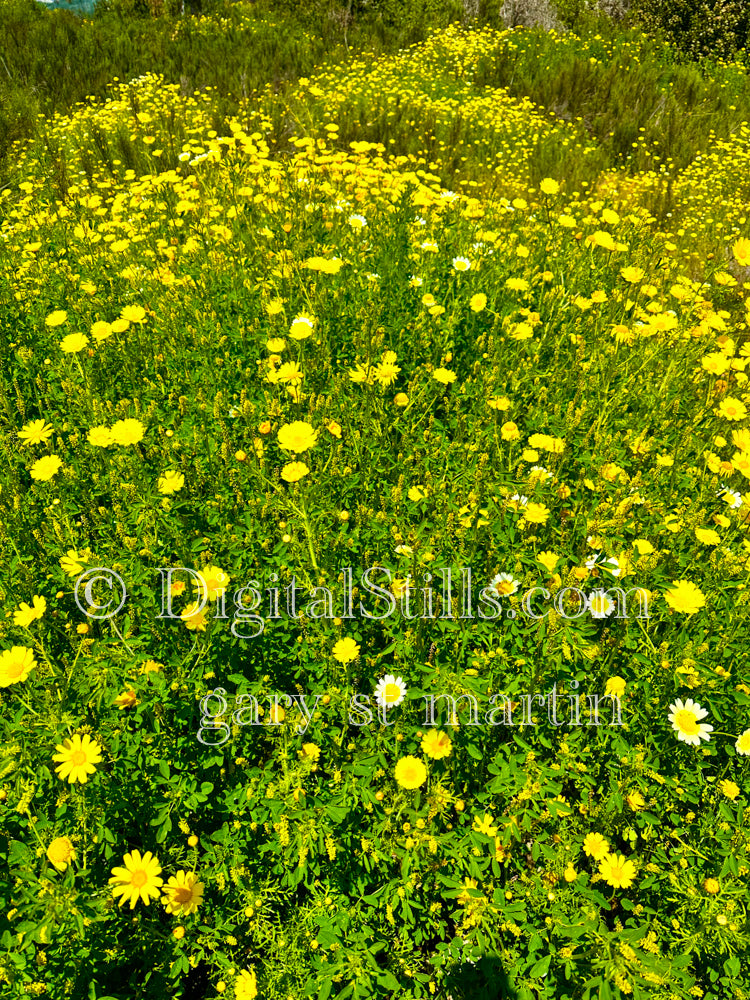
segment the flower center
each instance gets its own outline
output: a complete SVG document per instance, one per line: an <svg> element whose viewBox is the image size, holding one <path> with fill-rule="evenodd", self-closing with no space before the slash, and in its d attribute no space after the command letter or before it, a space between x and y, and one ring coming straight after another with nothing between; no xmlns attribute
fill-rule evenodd
<svg viewBox="0 0 750 1000"><path fill-rule="evenodd" d="M77 750L72 753L70 757L70 761L73 765L77 767L82 765L86 763L87 758L85 752L81 750Z"/></svg>
<svg viewBox="0 0 750 1000"><path fill-rule="evenodd" d="M18 678L24 673L24 662L20 659L16 659L10 663L7 669L8 676L12 678Z"/></svg>
<svg viewBox="0 0 750 1000"><path fill-rule="evenodd" d="M131 885L137 888L141 888L147 881L148 877L146 871L141 869L132 873L131 878Z"/></svg>
<svg viewBox="0 0 750 1000"><path fill-rule="evenodd" d="M186 887L179 887L173 890L173 902L182 904L190 902L192 898L192 892L190 888Z"/></svg>
<svg viewBox="0 0 750 1000"><path fill-rule="evenodd" d="M391 704L398 700L401 693L399 685L389 684L385 686L384 697L387 704Z"/></svg>
<svg viewBox="0 0 750 1000"><path fill-rule="evenodd" d="M676 714L675 721L678 727L684 732L689 735L696 735L699 731L696 716L692 711L686 710L682 710Z"/></svg>

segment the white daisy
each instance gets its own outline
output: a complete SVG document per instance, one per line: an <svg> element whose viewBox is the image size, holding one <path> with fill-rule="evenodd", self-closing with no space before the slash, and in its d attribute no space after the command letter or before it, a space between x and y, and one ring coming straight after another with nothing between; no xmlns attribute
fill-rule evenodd
<svg viewBox="0 0 750 1000"><path fill-rule="evenodd" d="M616 605L609 598L604 590L595 590L587 598L588 609L593 617L597 619L602 619L612 614Z"/></svg>
<svg viewBox="0 0 750 1000"><path fill-rule="evenodd" d="M463 272L470 270L471 266L471 261L464 257L455 257L452 262L454 269L458 271Z"/></svg>
<svg viewBox="0 0 750 1000"><path fill-rule="evenodd" d="M512 574L506 573L499 573L490 582L489 587L495 590L500 597L507 596L516 593L521 583L514 578Z"/></svg>
<svg viewBox="0 0 750 1000"><path fill-rule="evenodd" d="M724 488L725 489L720 490L718 494L731 509L739 509L742 505L742 498L741 493Z"/></svg>
<svg viewBox="0 0 750 1000"><path fill-rule="evenodd" d="M670 710L669 719L675 732L677 732L678 739L691 745L699 746L701 739L708 741L713 730L713 726L699 722L709 713L697 703L688 698L684 703L681 699L676 699L675 703L669 706Z"/></svg>
<svg viewBox="0 0 750 1000"><path fill-rule="evenodd" d="M404 700L407 690L402 678L394 675L387 675L380 680L375 690L375 697L377 705L387 708L394 707L400 704Z"/></svg>

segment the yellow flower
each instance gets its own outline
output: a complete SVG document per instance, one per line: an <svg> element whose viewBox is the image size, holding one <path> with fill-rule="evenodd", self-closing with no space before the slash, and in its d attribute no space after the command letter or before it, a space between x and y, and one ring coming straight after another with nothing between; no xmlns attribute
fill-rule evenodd
<svg viewBox="0 0 750 1000"><path fill-rule="evenodd" d="M605 696L610 696L621 697L624 692L626 686L626 682L621 676L614 676L608 679L605 689Z"/></svg>
<svg viewBox="0 0 750 1000"><path fill-rule="evenodd" d="M462 891L457 898L457 902L462 906L468 906L472 901L477 899L478 897L473 896L466 890L471 889L478 889L478 884L477 880L466 876L464 879L464 886Z"/></svg>
<svg viewBox="0 0 750 1000"><path fill-rule="evenodd" d="M338 641L333 647L332 654L335 659L343 664L349 663L354 660L359 656L360 646L354 639L347 637Z"/></svg>
<svg viewBox="0 0 750 1000"><path fill-rule="evenodd" d="M67 319L67 312L63 310L55 310L46 317L45 322L47 326L53 328L61 325L65 323Z"/></svg>
<svg viewBox="0 0 750 1000"><path fill-rule="evenodd" d="M718 411L718 414L726 419L733 421L744 420L747 415L747 408L743 402L733 397L727 397L721 401Z"/></svg>
<svg viewBox="0 0 750 1000"><path fill-rule="evenodd" d="M341 425L336 421L330 420L326 425L327 430L335 437L339 440L341 437Z"/></svg>
<svg viewBox="0 0 750 1000"><path fill-rule="evenodd" d="M732 250L735 260L742 266L750 266L750 240L746 238L739 238L733 245Z"/></svg>
<svg viewBox="0 0 750 1000"><path fill-rule="evenodd" d="M7 687L13 684L24 682L28 677L31 671L37 666L32 649L24 646L14 646L9 650L4 650L0 655L0 687Z"/></svg>
<svg viewBox="0 0 750 1000"><path fill-rule="evenodd" d="M60 744L56 746L57 754L53 755L53 760L60 762L55 769L60 778L72 784L76 782L86 783L89 775L95 773L96 769L95 765L102 761L100 745L87 734L82 735L75 733L72 738L66 739Z"/></svg>
<svg viewBox="0 0 750 1000"><path fill-rule="evenodd" d="M542 504L530 502L526 506L524 510L524 520L529 523L534 524L545 524L548 519L550 513L547 507Z"/></svg>
<svg viewBox="0 0 750 1000"><path fill-rule="evenodd" d="M217 600L222 593L226 591L231 578L228 574L217 566L208 565L201 570L197 571L205 586L205 591L200 587L196 581L193 581L193 588L198 594L206 593L210 601Z"/></svg>
<svg viewBox="0 0 750 1000"><path fill-rule="evenodd" d="M697 613L706 603L705 597L699 588L691 582L686 580L673 581L673 589L666 592L665 598L670 607L677 612L691 615Z"/></svg>
<svg viewBox="0 0 750 1000"><path fill-rule="evenodd" d="M720 884L718 880L710 877L705 879L703 883L703 887L706 892L710 894L717 894L720 889Z"/></svg>
<svg viewBox="0 0 750 1000"><path fill-rule="evenodd" d="M91 327L90 331L95 340L100 342L111 336L114 331L112 326L109 322L103 321L96 321Z"/></svg>
<svg viewBox="0 0 750 1000"><path fill-rule="evenodd" d="M310 472L309 467L303 462L294 461L284 465L281 471L281 478L285 481L291 484L297 482Z"/></svg>
<svg viewBox="0 0 750 1000"><path fill-rule="evenodd" d="M113 442L111 429L103 425L99 425L90 429L88 433L87 440L92 446L99 447L109 447Z"/></svg>
<svg viewBox="0 0 750 1000"><path fill-rule="evenodd" d="M62 465L61 459L55 455L49 455L38 459L31 467L30 474L33 479L40 481L49 481L58 472Z"/></svg>
<svg viewBox="0 0 750 1000"><path fill-rule="evenodd" d="M551 178L546 178L541 181L540 186L542 193L549 196L554 196L558 194L560 189L560 186L558 182Z"/></svg>
<svg viewBox="0 0 750 1000"><path fill-rule="evenodd" d="M583 844L583 850L589 856L598 861L604 858L609 853L609 843L601 834L591 832L585 838Z"/></svg>
<svg viewBox="0 0 750 1000"><path fill-rule="evenodd" d="M60 346L61 350L65 353L77 353L84 349L88 344L88 338L82 333L73 333L68 335L61 341Z"/></svg>
<svg viewBox="0 0 750 1000"><path fill-rule="evenodd" d="M645 272L640 267L628 266L620 269L620 274L625 281L634 284L638 284L643 279Z"/></svg>
<svg viewBox="0 0 750 1000"><path fill-rule="evenodd" d="M487 302L487 298L485 294L480 292L472 296L470 300L470 308L475 312L481 312L486 306Z"/></svg>
<svg viewBox="0 0 750 1000"><path fill-rule="evenodd" d="M747 729L738 737L735 743L735 748L738 754L745 756L750 755L750 729Z"/></svg>
<svg viewBox="0 0 750 1000"><path fill-rule="evenodd" d="M493 822L493 818L490 813L485 813L481 819L478 815L474 819L472 829L478 833L494 837L497 833L497 828Z"/></svg>
<svg viewBox="0 0 750 1000"><path fill-rule="evenodd" d="M711 529L695 528L695 537L703 544L708 545L718 545L721 539L719 534L715 530Z"/></svg>
<svg viewBox="0 0 750 1000"><path fill-rule="evenodd" d="M564 872L564 878L566 882L571 883L576 880L577 876L576 870L571 862L566 868Z"/></svg>
<svg viewBox="0 0 750 1000"><path fill-rule="evenodd" d="M184 485L184 476L179 472L172 470L167 470L158 480L157 486L158 490L161 494L170 495L179 491Z"/></svg>
<svg viewBox="0 0 750 1000"><path fill-rule="evenodd" d="M53 839L47 848L46 855L51 864L59 871L62 872L66 870L69 863L75 858L75 853L71 840L66 836Z"/></svg>
<svg viewBox="0 0 750 1000"><path fill-rule="evenodd" d="M34 620L41 619L46 610L46 598L37 595L33 597L33 607L24 602L21 603L19 609L14 612L14 624L19 627L27 628Z"/></svg>
<svg viewBox="0 0 750 1000"><path fill-rule="evenodd" d="M301 314L294 319L290 326L289 335L296 340L301 340L310 336L312 332L315 321L315 319L304 314Z"/></svg>
<svg viewBox="0 0 750 1000"><path fill-rule="evenodd" d="M739 796L741 789L736 783L728 779L724 779L719 783L719 787L726 797L733 801Z"/></svg>
<svg viewBox="0 0 750 1000"><path fill-rule="evenodd" d="M452 742L448 734L439 730L431 729L423 736L421 743L421 748L424 754L428 757L436 760L449 756L452 750Z"/></svg>
<svg viewBox="0 0 750 1000"><path fill-rule="evenodd" d="M456 381L457 375L453 372L443 367L439 367L433 373L433 378L440 383L447 385Z"/></svg>
<svg viewBox="0 0 750 1000"><path fill-rule="evenodd" d="M143 439L145 432L145 427L139 420L132 418L117 421L111 428L112 442L118 445L125 446L137 444Z"/></svg>
<svg viewBox="0 0 750 1000"><path fill-rule="evenodd" d="M130 323L142 324L146 322L146 312L143 307L136 305L130 305L125 307L121 310L120 317L121 320L126 320Z"/></svg>
<svg viewBox="0 0 750 1000"><path fill-rule="evenodd" d="M199 602L195 601L190 604L185 608L180 617L190 631L206 631L207 608L199 611Z"/></svg>
<svg viewBox="0 0 750 1000"><path fill-rule="evenodd" d="M91 553L87 548L80 553L75 549L67 550L66 556L61 557L59 561L60 565L67 575L72 577L77 576L84 571L84 563L91 557Z"/></svg>
<svg viewBox="0 0 750 1000"><path fill-rule="evenodd" d="M134 707L137 703L136 693L133 688L128 688L116 697L114 704L121 710L127 708Z"/></svg>
<svg viewBox="0 0 750 1000"><path fill-rule="evenodd" d="M40 443L44 443L50 438L53 433L53 427L42 419L39 419L28 423L19 432L19 437L24 445L32 445Z"/></svg>
<svg viewBox="0 0 750 1000"><path fill-rule="evenodd" d="M256 1000L258 995L256 974L254 970L242 970L239 975L235 983L235 1000Z"/></svg>
<svg viewBox="0 0 750 1000"><path fill-rule="evenodd" d="M316 763L320 756L320 748L314 743L308 742L303 744L300 751L299 751L303 759L309 760Z"/></svg>
<svg viewBox="0 0 750 1000"><path fill-rule="evenodd" d="M508 421L501 426L501 436L504 441L514 441L520 439L520 432L516 424L512 421Z"/></svg>
<svg viewBox="0 0 750 1000"><path fill-rule="evenodd" d="M599 863L599 873L609 885L615 888L629 888L633 883L636 872L633 862L621 855L613 854L607 854Z"/></svg>
<svg viewBox="0 0 750 1000"><path fill-rule="evenodd" d="M400 759L396 765L394 773L395 779L400 786L406 789L415 789L421 786L427 780L427 769L422 761L412 756L407 756Z"/></svg>
<svg viewBox="0 0 750 1000"><path fill-rule="evenodd" d="M204 886L197 878L195 874L179 870L175 876L170 877L164 889L164 894L161 901L165 906L168 913L172 915L189 915L196 912L202 901Z"/></svg>
<svg viewBox="0 0 750 1000"><path fill-rule="evenodd" d="M654 547L647 539L635 539L632 544L640 556L641 555L646 555L654 552Z"/></svg>
<svg viewBox="0 0 750 1000"><path fill-rule="evenodd" d="M505 396L500 397L494 396L488 399L487 402L490 408L503 412L509 409L511 405L511 401Z"/></svg>
<svg viewBox="0 0 750 1000"><path fill-rule="evenodd" d="M408 491L408 498L413 501L416 502L423 500L428 496L428 491L423 485L414 485Z"/></svg>
<svg viewBox="0 0 750 1000"><path fill-rule="evenodd" d="M537 561L540 562L549 573L553 573L560 557L555 553L551 551L543 551L537 555Z"/></svg>
<svg viewBox="0 0 750 1000"><path fill-rule="evenodd" d="M283 450L290 451L298 454L311 448L316 444L318 434L309 423L302 421L296 421L282 425L277 434L279 445Z"/></svg>
<svg viewBox="0 0 750 1000"><path fill-rule="evenodd" d="M124 867L114 867L108 883L113 886L112 892L115 897L119 896L120 907L129 900L131 911L139 900L148 905L152 897L158 898L160 887L164 884L160 874L162 869L156 857L149 851L142 856L138 850L124 854Z"/></svg>
<svg viewBox="0 0 750 1000"><path fill-rule="evenodd" d="M645 800L640 792L637 790L627 795L626 800L629 807L634 811L641 811L645 806Z"/></svg>

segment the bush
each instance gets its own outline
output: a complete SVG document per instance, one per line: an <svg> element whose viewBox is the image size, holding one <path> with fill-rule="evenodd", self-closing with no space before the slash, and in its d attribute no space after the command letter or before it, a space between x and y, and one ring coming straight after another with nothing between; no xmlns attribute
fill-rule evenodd
<svg viewBox="0 0 750 1000"><path fill-rule="evenodd" d="M668 40L693 58L705 56L728 58L746 45L750 28L750 12L745 0L671 0L636 0L634 12L645 29L652 32L662 32Z"/></svg>

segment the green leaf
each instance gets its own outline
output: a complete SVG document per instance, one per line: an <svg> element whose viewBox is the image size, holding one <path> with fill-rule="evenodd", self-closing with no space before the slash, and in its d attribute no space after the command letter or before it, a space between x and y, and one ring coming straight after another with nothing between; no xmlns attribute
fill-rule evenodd
<svg viewBox="0 0 750 1000"><path fill-rule="evenodd" d="M547 955L535 963L528 974L532 978L541 978L547 973L551 960L551 954L547 954Z"/></svg>
<svg viewBox="0 0 750 1000"><path fill-rule="evenodd" d="M387 989L394 991L400 989L400 984L390 971L385 970L377 979L378 984Z"/></svg>

